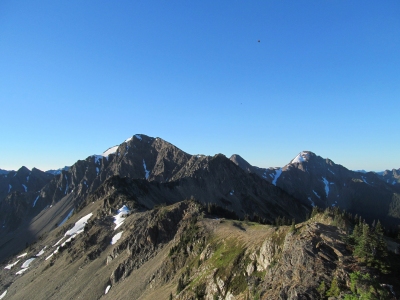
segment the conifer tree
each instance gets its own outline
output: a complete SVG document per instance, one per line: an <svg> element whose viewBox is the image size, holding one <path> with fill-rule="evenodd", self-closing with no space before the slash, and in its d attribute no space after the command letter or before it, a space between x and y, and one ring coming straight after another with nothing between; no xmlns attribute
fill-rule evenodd
<svg viewBox="0 0 400 300"><path fill-rule="evenodd" d="M339 296L340 292L340 289L337 282L337 278L336 277L332 280L330 288L326 293L327 296L330 297L335 297Z"/></svg>

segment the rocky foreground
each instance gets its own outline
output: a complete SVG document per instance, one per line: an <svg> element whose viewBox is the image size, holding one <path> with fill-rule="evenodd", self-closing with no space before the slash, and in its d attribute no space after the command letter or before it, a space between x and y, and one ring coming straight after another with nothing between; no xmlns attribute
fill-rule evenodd
<svg viewBox="0 0 400 300"><path fill-rule="evenodd" d="M110 201L94 201L75 214L65 223L18 255L14 256L7 265L2 267L0 278L4 299L175 299L329 299L357 299L365 293L371 292L369 299L394 299L400 294L398 274L395 267L399 262L399 257L389 252L392 267L385 274L369 266L354 255L352 245L348 243L345 220L338 226L332 212L320 212L305 222L290 226L275 226L224 218L216 213L215 207L202 205L194 201L186 201L145 211L133 207L126 199L121 198Z"/></svg>

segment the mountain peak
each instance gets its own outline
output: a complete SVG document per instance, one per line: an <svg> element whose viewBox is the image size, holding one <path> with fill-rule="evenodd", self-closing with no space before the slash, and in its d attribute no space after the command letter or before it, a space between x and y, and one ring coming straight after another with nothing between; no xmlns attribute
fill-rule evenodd
<svg viewBox="0 0 400 300"><path fill-rule="evenodd" d="M302 151L290 162L293 163L300 163L305 162L309 160L311 155L314 154L310 151Z"/></svg>

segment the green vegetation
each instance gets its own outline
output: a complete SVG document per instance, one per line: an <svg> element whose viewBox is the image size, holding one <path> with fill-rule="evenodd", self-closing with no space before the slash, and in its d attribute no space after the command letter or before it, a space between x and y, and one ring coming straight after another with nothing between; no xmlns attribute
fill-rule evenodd
<svg viewBox="0 0 400 300"><path fill-rule="evenodd" d="M324 297L326 293L326 286L324 281L323 280L317 289L318 293L320 294L321 298L325 298Z"/></svg>
<svg viewBox="0 0 400 300"><path fill-rule="evenodd" d="M380 286L380 284L375 280L371 278L370 274L361 274L358 270L357 272L351 273L350 276L351 283L350 284L351 294L345 295L344 299L348 300L363 299L367 300L389 299L389 292Z"/></svg>
<svg viewBox="0 0 400 300"><path fill-rule="evenodd" d="M326 293L326 296L331 297L335 297L339 296L340 292L340 289L338 285L337 279L336 277L332 280L330 288Z"/></svg>
<svg viewBox="0 0 400 300"><path fill-rule="evenodd" d="M191 242L195 241L198 234L198 229L199 229L196 223L197 223L197 218L192 218L188 227L183 231L183 235L182 235L178 244L170 248L169 255L170 256L181 251L185 251L183 252L186 253L186 249L188 244Z"/></svg>
<svg viewBox="0 0 400 300"><path fill-rule="evenodd" d="M383 229L379 221L378 221L374 228L365 223L357 223L354 228L350 241L354 246L354 250L353 254L362 262L366 263L368 266L373 267L384 273L388 273L388 267L385 259L388 255L387 250L387 246L383 236Z"/></svg>

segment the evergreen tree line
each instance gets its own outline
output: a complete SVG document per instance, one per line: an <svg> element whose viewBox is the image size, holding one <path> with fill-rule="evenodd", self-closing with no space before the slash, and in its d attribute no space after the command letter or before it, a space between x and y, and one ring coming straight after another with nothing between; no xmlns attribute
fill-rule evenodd
<svg viewBox="0 0 400 300"><path fill-rule="evenodd" d="M384 259L388 256L387 249L387 245L384 239L384 231L382 226L379 220L375 224L375 220L370 227L364 220L363 222L360 217L358 221L354 226L354 228L349 240L349 243L353 245L354 247L353 255L359 258L363 262L372 267L376 268L385 273L386 273L388 267Z"/></svg>

